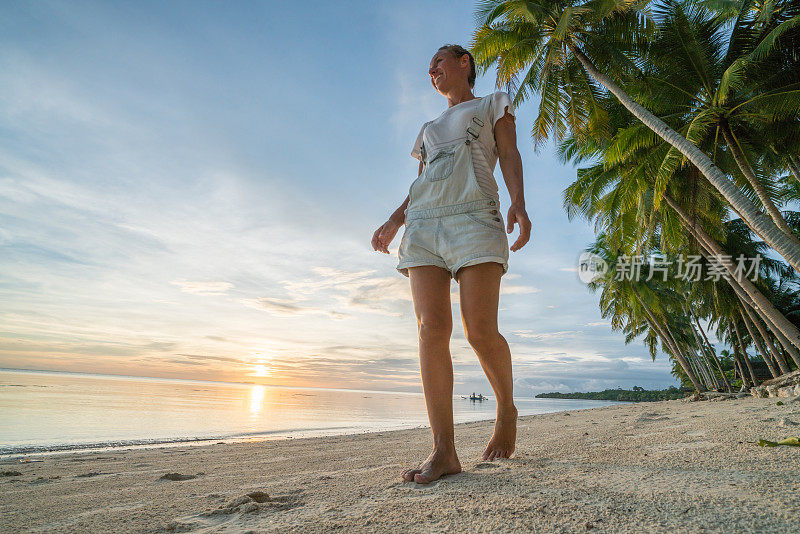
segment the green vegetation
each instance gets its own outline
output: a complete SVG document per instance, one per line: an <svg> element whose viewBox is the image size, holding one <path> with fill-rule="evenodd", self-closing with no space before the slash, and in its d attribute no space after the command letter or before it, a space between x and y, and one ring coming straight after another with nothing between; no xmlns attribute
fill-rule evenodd
<svg viewBox="0 0 800 534"><path fill-rule="evenodd" d="M509 0L484 0L479 3L472 50L481 72L497 67L497 86L510 93L516 106L538 95L538 112L530 131L536 147L553 142L562 161L577 168L575 180L563 192L566 214L594 223L596 239L586 250L607 266L587 287L600 294L600 312L630 342L641 338L654 360L660 348L672 360L673 372L683 385L698 390L734 391L800 368L800 212L794 210L800 198L800 3L796 0ZM709 341L714 337L731 350L721 350Z"/></svg>
<svg viewBox="0 0 800 534"><path fill-rule="evenodd" d="M638 386L634 386L632 390L624 390L620 388L614 389L608 389L599 392L553 393L539 393L536 398L581 399L598 400L638 402L647 402L680 399L686 397L687 393L683 390L674 386L663 390L645 390Z"/></svg>

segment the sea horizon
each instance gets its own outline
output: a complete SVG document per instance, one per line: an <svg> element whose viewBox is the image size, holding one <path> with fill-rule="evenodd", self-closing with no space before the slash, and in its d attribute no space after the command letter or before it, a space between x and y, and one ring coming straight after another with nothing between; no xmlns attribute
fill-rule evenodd
<svg viewBox="0 0 800 534"><path fill-rule="evenodd" d="M422 393L334 388L276 386L260 384L41 370L0 368L0 457L11 457L75 451L179 445L200 445L215 442L260 441L377 432L429 426ZM516 397L520 415L576 410L610 405L616 402ZM493 419L496 407L493 397L481 402L468 401L463 394L454 394L454 421L460 423Z"/></svg>

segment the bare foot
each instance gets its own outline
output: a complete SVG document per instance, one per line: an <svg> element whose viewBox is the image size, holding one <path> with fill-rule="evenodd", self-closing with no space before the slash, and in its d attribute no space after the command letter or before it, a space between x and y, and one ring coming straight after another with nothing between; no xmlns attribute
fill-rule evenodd
<svg viewBox="0 0 800 534"><path fill-rule="evenodd" d="M407 481L412 481L422 484L426 484L434 481L445 475L460 473L462 469L454 449L447 451L441 451L435 448L428 457L418 468L405 470L402 474L402 478Z"/></svg>
<svg viewBox="0 0 800 534"><path fill-rule="evenodd" d="M498 413L493 434L485 450L482 455L483 460L493 461L496 458L509 458L515 449L516 431L517 409L513 407L502 410L498 409Z"/></svg>

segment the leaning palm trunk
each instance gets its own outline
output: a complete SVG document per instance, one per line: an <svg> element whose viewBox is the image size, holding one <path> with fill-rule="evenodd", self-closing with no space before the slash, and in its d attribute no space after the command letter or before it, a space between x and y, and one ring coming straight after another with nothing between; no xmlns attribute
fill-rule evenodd
<svg viewBox="0 0 800 534"><path fill-rule="evenodd" d="M760 317L764 322L769 330L774 333L779 342L786 350L797 364L800 368L800 352L776 326L765 312L756 305L735 278L726 276L726 280L732 288L741 302L745 305L745 310L755 312L755 317ZM709 251L707 257L711 255ZM751 315L754 321L756 319ZM761 323L756 321L757 325Z"/></svg>
<svg viewBox="0 0 800 534"><path fill-rule="evenodd" d="M800 350L790 342L788 338L778 329L774 327L763 313L763 311L756 307L753 307L759 314L778 340L782 347L787 351L794 362L800 369Z"/></svg>
<svg viewBox="0 0 800 534"><path fill-rule="evenodd" d="M726 390L732 391L731 385L727 379L723 370L720 362L716 355L714 348L710 343L696 316L692 314L693 319L697 325L697 328L702 336L707 346L708 351L712 358L716 366L719 371L725 386Z"/></svg>
<svg viewBox="0 0 800 534"><path fill-rule="evenodd" d="M708 386L715 391L719 391L721 388L719 381L706 355L701 347L697 353L697 356L702 365L706 375L708 376Z"/></svg>
<svg viewBox="0 0 800 534"><path fill-rule="evenodd" d="M790 172L799 183L800 181L800 164L795 156L790 155L788 158L788 165Z"/></svg>
<svg viewBox="0 0 800 534"><path fill-rule="evenodd" d="M755 175L745 156L727 123L723 123L720 128L726 143L730 149L736 163L742 173L753 188L764 206L767 212L775 223L781 230L796 246L800 247L800 243L779 210L772 201L764 187Z"/></svg>
<svg viewBox="0 0 800 534"><path fill-rule="evenodd" d="M790 358L794 360L797 365L797 368L800 368L800 363L796 363L800 360L800 351L796 351L798 350L790 344L787 347L782 341L780 337L773 331L773 339L787 363Z"/></svg>
<svg viewBox="0 0 800 534"><path fill-rule="evenodd" d="M698 357L702 364L705 371L708 376L710 381L709 385L712 389L717 390L721 389L719 382L713 369L710 364L706 353L698 335L693 326L689 318L689 328L691 329L693 337L698 348ZM684 307L684 313L688 314Z"/></svg>
<svg viewBox="0 0 800 534"><path fill-rule="evenodd" d="M789 372L789 369L781 354L776 349L770 337L756 315L752 311L750 306L745 302L743 302L743 307L750 319L751 323L755 326L764 342L766 344L773 359L777 364L781 374L785 374Z"/></svg>
<svg viewBox="0 0 800 534"><path fill-rule="evenodd" d="M741 355L747 366L753 385L757 387L759 383L751 363L745 347L742 341L735 317L732 322L741 352Z"/></svg>
<svg viewBox="0 0 800 534"><path fill-rule="evenodd" d="M766 351L760 339L757 335L754 328L751 325L748 316L740 309L739 311L747 330L756 349L761 356L763 361L765 362L774 379L781 375L780 374L775 367L769 355Z"/></svg>
<svg viewBox="0 0 800 534"><path fill-rule="evenodd" d="M690 162L694 164L707 179L724 197L742 217L742 219L797 271L800 272L800 246L796 245L772 220L761 212L727 177L702 150L686 139L664 122L635 101L606 75L599 71L593 63L578 47L571 43L566 44L589 74L609 91L616 96L620 103L649 128L668 143L680 151Z"/></svg>
<svg viewBox="0 0 800 534"><path fill-rule="evenodd" d="M736 279L731 276L726 276L725 279L733 290L740 301L744 309L748 314L750 318L759 328L758 332L764 334L760 327L760 323L750 311L754 309L756 316L761 316L769 328L779 333L777 329L754 303ZM768 354L764 351L759 339L754 335L746 316L742 315L748 330L765 362L768 366L771 373L775 378L777 372L773 366ZM712 252L701 243L701 250L706 258L710 260L713 256ZM791 344L787 341L787 345L796 350ZM774 351L774 346L770 344L770 348Z"/></svg>
<svg viewBox="0 0 800 534"><path fill-rule="evenodd" d="M738 354L738 350L734 350L734 364L735 372L738 372L739 376L742 381L742 386L746 388L748 384L746 377L743 370L743 366L741 362Z"/></svg>
<svg viewBox="0 0 800 534"><path fill-rule="evenodd" d="M725 278L734 288L740 287L754 303L767 319L769 323L775 326L794 345L800 347L800 330L793 324L779 311L774 306L758 289L750 280L745 277L737 275L730 258L726 256L722 247L699 225L695 224L677 203L668 195L664 193L663 197L665 201L681 218L685 226L698 241L702 245L712 253L728 272L730 276Z"/></svg>
<svg viewBox="0 0 800 534"><path fill-rule="evenodd" d="M694 372L693 372L689 363L683 355L673 343L666 333L661 327L659 323L632 283L631 282L630 286L634 294L645 312L648 324L654 329L661 339L663 345L669 348L678 363L689 378L698 393L704 390Z"/></svg>
<svg viewBox="0 0 800 534"><path fill-rule="evenodd" d="M708 378L705 374L702 369L698 364L695 354L690 351L685 351L681 349L682 354L689 364L691 368L693 373L698 377L698 381L702 384L702 389L698 391L704 391L714 388L710 387Z"/></svg>
<svg viewBox="0 0 800 534"><path fill-rule="evenodd" d="M673 346L677 348L676 349L689 363L694 365L694 373L702 380L698 380L700 383L701 389L697 390L700 392L704 391L710 388L709 381L704 375L701 367L696 364L696 354L694 354L690 351L683 351L681 346L671 329L667 320L665 320L662 325L664 330L672 341Z"/></svg>

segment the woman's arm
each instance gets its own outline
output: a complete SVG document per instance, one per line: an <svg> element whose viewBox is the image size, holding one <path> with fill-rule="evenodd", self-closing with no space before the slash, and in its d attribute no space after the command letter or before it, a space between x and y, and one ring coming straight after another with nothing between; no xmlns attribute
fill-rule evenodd
<svg viewBox="0 0 800 534"><path fill-rule="evenodd" d="M520 230L519 236L509 250L517 251L529 241L531 232L531 224L525 208L522 161L517 146L514 116L507 113L495 123L494 133L498 151L500 167L511 199L511 205L508 211L507 222L507 232L512 233L515 224L519 224Z"/></svg>
<svg viewBox="0 0 800 534"><path fill-rule="evenodd" d="M410 200L408 195L405 200L389 218L390 219L375 231L371 242L374 250L383 252L389 254L388 247L399 229L405 222L405 211ZM419 165L418 176L422 173L423 163L420 161Z"/></svg>
<svg viewBox="0 0 800 534"><path fill-rule="evenodd" d="M393 213L388 220L395 222L399 227L405 223L405 211L408 205L410 198L411 197L407 196L403 203Z"/></svg>

